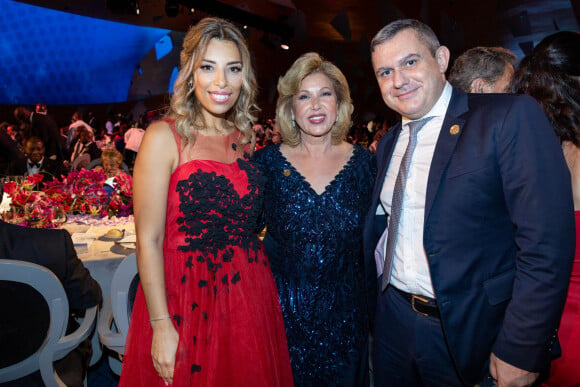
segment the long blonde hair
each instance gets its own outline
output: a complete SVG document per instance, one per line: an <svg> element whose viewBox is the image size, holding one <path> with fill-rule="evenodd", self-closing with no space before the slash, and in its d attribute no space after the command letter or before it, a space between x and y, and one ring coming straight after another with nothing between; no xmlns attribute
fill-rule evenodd
<svg viewBox="0 0 580 387"><path fill-rule="evenodd" d="M255 74L251 62L250 54L244 37L234 25L228 21L220 18L205 18L190 28L184 39L183 48L180 54L180 60L181 68L174 85L174 93L171 99L167 117L175 120L175 128L186 144L192 145L195 141L195 134L199 131L203 131L204 127L195 124L204 119L201 113L202 108L194 93L195 86L195 71L199 66L209 43L213 39L231 41L236 45L240 53L242 61L242 85L239 97L234 107L226 113L226 119L232 122L245 135L241 143L244 144L252 142L254 134L252 130L253 123L257 118L253 115L259 110L255 103L257 91L257 84ZM189 82L193 79L193 85Z"/></svg>

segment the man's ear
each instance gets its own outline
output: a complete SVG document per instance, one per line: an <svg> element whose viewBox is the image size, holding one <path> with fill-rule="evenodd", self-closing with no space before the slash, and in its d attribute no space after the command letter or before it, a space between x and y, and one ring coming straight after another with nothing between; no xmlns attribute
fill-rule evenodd
<svg viewBox="0 0 580 387"><path fill-rule="evenodd" d="M436 50L435 54L435 58L438 64L440 72L444 74L446 71L448 67L450 57L450 53L449 49L445 46L441 46Z"/></svg>
<svg viewBox="0 0 580 387"><path fill-rule="evenodd" d="M470 88L470 93L478 93L482 94L487 92L487 83L481 78L477 78L472 81Z"/></svg>

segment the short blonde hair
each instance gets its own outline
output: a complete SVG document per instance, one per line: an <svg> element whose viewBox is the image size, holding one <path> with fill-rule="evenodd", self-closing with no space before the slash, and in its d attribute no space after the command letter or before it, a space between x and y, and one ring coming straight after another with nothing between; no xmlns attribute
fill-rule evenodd
<svg viewBox="0 0 580 387"><path fill-rule="evenodd" d="M278 82L278 97L276 111L276 121L284 143L291 146L297 146L301 141L301 131L294 123L292 119L292 111L293 97L299 92L302 81L308 76L314 73L321 73L328 77L333 85L337 98L337 120L332 129L331 134L333 144L338 144L345 140L352 123L351 118L354 108L352 102L348 83L344 75L336 65L324 59L317 53L311 52L303 55L297 59L286 73Z"/></svg>
<svg viewBox="0 0 580 387"><path fill-rule="evenodd" d="M257 91L257 82L251 62L251 56L244 37L236 27L230 22L220 18L213 18L209 17L203 19L194 26L190 28L184 39L183 48L180 54L180 60L181 68L174 85L174 93L171 99L170 106L167 116L175 120L175 129L187 143L194 144L196 132L204 128L194 126L199 118L203 119L199 102L195 97L195 71L199 67L209 43L213 39L233 42L240 52L242 64L242 85L239 97L235 105L226 115L226 119L233 122L236 127L244 134L243 144L251 142L254 134L252 129L253 123L256 119L254 115L258 110L255 102ZM193 89L188 85L193 80Z"/></svg>
<svg viewBox="0 0 580 387"><path fill-rule="evenodd" d="M113 148L107 148L102 151L101 158L101 163L105 160L109 161L113 161L117 162L119 168L121 166L123 161L123 157L121 153L115 149Z"/></svg>

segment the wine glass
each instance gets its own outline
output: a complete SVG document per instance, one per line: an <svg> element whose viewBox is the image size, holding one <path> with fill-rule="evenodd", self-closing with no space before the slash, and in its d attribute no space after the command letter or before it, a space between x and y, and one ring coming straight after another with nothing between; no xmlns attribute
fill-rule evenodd
<svg viewBox="0 0 580 387"><path fill-rule="evenodd" d="M65 210L60 206L54 206L52 210L51 219L51 223L57 228L63 225L67 220L67 216Z"/></svg>

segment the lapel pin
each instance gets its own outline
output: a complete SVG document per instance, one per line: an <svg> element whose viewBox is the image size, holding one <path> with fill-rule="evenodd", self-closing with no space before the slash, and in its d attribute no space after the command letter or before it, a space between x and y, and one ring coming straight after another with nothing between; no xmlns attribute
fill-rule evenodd
<svg viewBox="0 0 580 387"><path fill-rule="evenodd" d="M287 177L287 175L288 177L291 173L290 169L284 169L283 174L283 175Z"/></svg>
<svg viewBox="0 0 580 387"><path fill-rule="evenodd" d="M459 133L460 129L459 125L456 124L452 126L451 127L449 131L451 135L457 135Z"/></svg>

